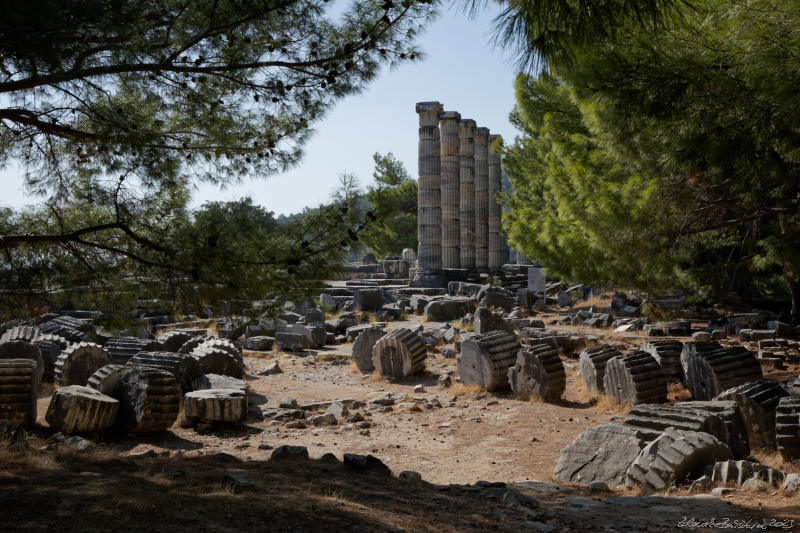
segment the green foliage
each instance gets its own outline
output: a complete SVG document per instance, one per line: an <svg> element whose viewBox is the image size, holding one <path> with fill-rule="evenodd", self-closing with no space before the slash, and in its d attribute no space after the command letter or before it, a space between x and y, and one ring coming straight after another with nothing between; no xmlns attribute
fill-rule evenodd
<svg viewBox="0 0 800 533"><path fill-rule="evenodd" d="M417 203L418 191L417 182L411 178L401 161L397 160L390 151L386 156L374 153L375 169L373 175L377 185L369 187L366 197L372 208L375 219L368 229L362 236L365 245L380 257L388 255L399 255L404 248L417 248Z"/></svg>
<svg viewBox="0 0 800 533"><path fill-rule="evenodd" d="M240 180L243 175L265 176L280 171L297 161L310 127L337 99L359 90L376 75L381 64L415 60L420 54L411 44L422 23L432 15L432 7L420 2L382 3L371 0L353 0L338 14L333 14L323 0L281 1L200 0L191 2L172 0L69 0L26 2L15 0L4 4L4 19L0 32L0 91L12 105L0 110L0 162L12 157L25 162L29 187L50 195L71 184L77 175L106 175L140 180L143 187L182 177L220 183Z"/></svg>
<svg viewBox="0 0 800 533"><path fill-rule="evenodd" d="M515 51L521 71L532 71L539 67L549 68L571 65L580 47L603 40L614 39L632 25L650 31L657 30L682 17L680 8L692 4L684 0L497 0L504 8L494 21L494 42ZM485 1L471 0L466 4L473 15Z"/></svg>
<svg viewBox="0 0 800 533"><path fill-rule="evenodd" d="M146 295L171 298L185 306L222 297L263 298L269 290L291 295L310 291L314 280L330 275L365 228L364 213L354 189L346 186L327 206L308 210L279 227L272 215L248 201L207 204L193 214L187 209L188 193L200 180L225 185L249 176L263 177L283 171L298 161L314 123L341 97L361 91L383 66L416 60L421 54L412 44L421 27L435 16L435 2L355 0L331 10L324 0L295 1L178 0L48 0L32 2L6 1L0 31L0 166L16 159L24 169L27 189L46 198L45 204L19 212L0 211L0 304L16 309L59 301L111 308Z"/></svg>
<svg viewBox="0 0 800 533"><path fill-rule="evenodd" d="M513 118L526 134L507 151L507 167L518 192L508 221L516 245L565 277L590 281L601 279L652 290L668 285L695 286L715 298L759 284L781 273L792 288L800 278L798 199L800 192L800 170L796 148L800 143L796 93L798 33L800 10L795 4L762 0L744 4L707 0L685 10L681 19L658 30L626 23L611 37L575 49L574 60L535 80L521 78L518 82L518 108Z"/></svg>

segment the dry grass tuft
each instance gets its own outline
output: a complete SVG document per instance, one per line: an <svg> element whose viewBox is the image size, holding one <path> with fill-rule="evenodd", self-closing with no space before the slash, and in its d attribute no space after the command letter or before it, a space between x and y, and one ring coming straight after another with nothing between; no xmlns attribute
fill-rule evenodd
<svg viewBox="0 0 800 533"><path fill-rule="evenodd" d="M455 397L467 396L469 397L477 395L478 393L485 392L483 388L477 385L465 385L461 383L457 383L451 386L450 391Z"/></svg>
<svg viewBox="0 0 800 533"><path fill-rule="evenodd" d="M796 473L800 474L800 462L796 461L787 461L776 450L769 450L757 449L755 450L751 450L751 454L762 464L772 468L781 470L788 474L791 473Z"/></svg>
<svg viewBox="0 0 800 533"><path fill-rule="evenodd" d="M573 387L575 390L580 401L586 403L595 403L597 400L597 395L589 392L586 388L580 373L580 368L577 363L574 367L570 368L569 367L565 368L566 375L566 379L570 381L567 385L567 387Z"/></svg>
<svg viewBox="0 0 800 533"><path fill-rule="evenodd" d="M596 395L597 401L596 405L599 410L620 415L625 415L629 413L631 408L630 403L626 402L622 404L618 403L612 398L605 394L601 393Z"/></svg>
<svg viewBox="0 0 800 533"><path fill-rule="evenodd" d="M588 309L592 306L599 307L611 307L611 298L614 293L612 292L607 292L590 298L581 302L573 307L573 309Z"/></svg>
<svg viewBox="0 0 800 533"><path fill-rule="evenodd" d="M540 403L544 401L539 395L531 393L525 393L523 394L513 394L512 397L516 400L533 403Z"/></svg>
<svg viewBox="0 0 800 533"><path fill-rule="evenodd" d="M358 375L362 374L361 370L360 369L354 360L351 360L350 364L349 364L347 369L349 373L354 374L358 374Z"/></svg>
<svg viewBox="0 0 800 533"><path fill-rule="evenodd" d="M260 351L242 350L242 356L260 359L269 359L273 358L275 354L271 351L267 352Z"/></svg>
<svg viewBox="0 0 800 533"><path fill-rule="evenodd" d="M383 375L376 371L375 371L369 375L368 381L373 382L379 382L384 380L384 379Z"/></svg>

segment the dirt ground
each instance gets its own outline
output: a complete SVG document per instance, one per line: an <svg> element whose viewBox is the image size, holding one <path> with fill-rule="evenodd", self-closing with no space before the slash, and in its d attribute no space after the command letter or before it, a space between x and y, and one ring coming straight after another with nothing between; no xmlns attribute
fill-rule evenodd
<svg viewBox="0 0 800 533"><path fill-rule="evenodd" d="M213 519L207 530L344 531L517 531L534 528L530 523L548 524L557 531L716 531L732 527L689 527L693 519L715 518L717 524L727 516L744 520L787 519L796 522L767 524L766 530L800 530L800 497L781 493L757 494L739 490L728 496L691 498L681 491L647 503L614 499L635 495L629 492L589 493L583 486L553 493L530 481L551 482L559 452L586 428L622 420L624 410L591 401L582 388L576 360L564 358L569 379L563 401L555 404L511 398L508 394L485 393L456 385L449 389L437 385L437 375L456 368L456 359L430 352L426 374L394 383L358 372L350 360L352 343L292 354L276 351L245 359L252 409L246 425L203 434L176 425L163 436L130 438L101 444L92 459L48 450L44 457L0 463L0 497L9 498L9 487L25 485L39 497L5 500L21 509L47 500L59 484L77 485L95 495L103 492L103 486L128 486L134 495L129 506L118 493L112 505L131 514L130 506L148 506L136 502L154 490L192 508L190 501L198 487L212 486L217 492L206 494L197 509L213 503L202 515L192 514L185 525L195 529L218 508L246 506L247 497L216 488L227 465L221 463L219 451L255 478L262 513L269 508L283 519L267 524L246 521L238 514L229 521ZM259 412L277 408L283 398L292 397L301 405L322 403L312 414L325 414L326 402L346 399L368 401L387 393L406 396L393 406L377 409L359 408L365 422L293 429L289 420L260 420ZM368 475L380 482L349 474L338 464L314 460L286 469L268 461L273 449L283 445L306 445L312 460L329 453L341 459L344 453L371 454L379 458L396 474L407 469L421 473L424 482L414 484ZM542 502L538 517L527 516L486 495L486 490L448 488L451 484L472 485L481 480L513 484ZM634 346L645 340L634 334L613 334L603 330L570 331L599 335L599 341ZM7 505L0 505L0 530L13 523L12 530L53 529L54 524L9 522ZM123 483L106 483L103 478L75 478L75 469L99 472ZM91 511L65 530L81 530L102 514ZM299 504L308 499L325 519L306 522L310 509ZM404 322L390 322L388 328L417 327L422 321L414 315ZM256 373L276 360L284 372L261 377ZM670 400L689 398L684 388L672 386ZM39 423L43 425L49 395L39 400ZM151 449L165 457L146 460L134 457ZM797 465L775 464L789 472L800 472ZM164 473L173 467L185 472L176 478ZM425 329L439 328L443 323L423 322ZM148 521L148 530L161 530L157 523ZM785 374L800 374L800 368L790 367ZM74 473L66 478L57 473L66 469ZM414 393L414 385L423 385L424 392ZM571 500L584 495L595 500Z"/></svg>

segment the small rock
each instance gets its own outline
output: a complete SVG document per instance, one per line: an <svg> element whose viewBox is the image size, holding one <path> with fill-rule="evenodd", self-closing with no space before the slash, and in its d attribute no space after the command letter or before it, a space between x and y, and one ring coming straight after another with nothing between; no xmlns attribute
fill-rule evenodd
<svg viewBox="0 0 800 533"><path fill-rule="evenodd" d="M422 482L422 477L420 473L413 471L402 471L398 476L398 478L405 481L414 482Z"/></svg>
<svg viewBox="0 0 800 533"><path fill-rule="evenodd" d="M282 370L279 365L278 361L275 361L264 369L258 372L258 375L272 375L282 373Z"/></svg>
<svg viewBox="0 0 800 533"><path fill-rule="evenodd" d="M66 438L65 434L61 432L57 432L52 435L48 438L46 442L51 443L63 443Z"/></svg>
<svg viewBox="0 0 800 533"><path fill-rule="evenodd" d="M524 521L521 525L527 530L535 531L539 533L552 533L556 531L556 528L545 523L533 521Z"/></svg>
<svg viewBox="0 0 800 533"><path fill-rule="evenodd" d="M258 445L258 449L261 450L270 450L274 448L273 446L267 443L262 443Z"/></svg>
<svg viewBox="0 0 800 533"><path fill-rule="evenodd" d="M589 483L588 487L591 492L606 492L610 490L608 484L602 481L593 481Z"/></svg>
<svg viewBox="0 0 800 533"><path fill-rule="evenodd" d="M308 459L309 456L307 448L303 446L283 445L273 450L271 456L271 460L300 459Z"/></svg>
<svg viewBox="0 0 800 533"><path fill-rule="evenodd" d="M67 438L63 441L65 445L76 451L84 451L89 450L92 446L92 442L78 436L74 436Z"/></svg>
<svg viewBox="0 0 800 533"><path fill-rule="evenodd" d="M568 501L567 506L570 507L599 507L604 505L602 501L592 499L583 497L574 497Z"/></svg>
<svg viewBox="0 0 800 533"><path fill-rule="evenodd" d="M159 456L154 450L150 449L142 452L137 452L128 454L127 457L137 459L148 459L155 458Z"/></svg>
<svg viewBox="0 0 800 533"><path fill-rule="evenodd" d="M333 414L337 418L342 418L346 417L349 413L347 406L343 403L339 401L334 401L336 402L332 402L327 411L328 414Z"/></svg>
<svg viewBox="0 0 800 533"><path fill-rule="evenodd" d="M346 417L344 420L348 423L353 423L360 422L364 420L364 416L360 413L356 413Z"/></svg>
<svg viewBox="0 0 800 533"><path fill-rule="evenodd" d="M343 455L343 463L347 466L356 470L365 471L370 470L374 470L387 475L391 475L391 470L381 461L377 458L371 455L361 455L347 453Z"/></svg>
<svg viewBox="0 0 800 533"><path fill-rule="evenodd" d="M451 376L447 374L442 374L444 375L440 375L437 381L439 385L443 387L448 388L452 385L452 380Z"/></svg>
<svg viewBox="0 0 800 533"><path fill-rule="evenodd" d="M786 476L782 489L782 490L796 492L800 492L800 473L791 473Z"/></svg>
<svg viewBox="0 0 800 533"><path fill-rule="evenodd" d="M424 393L425 391L424 386L421 384L417 384L419 385L414 386L413 391L415 393Z"/></svg>
<svg viewBox="0 0 800 533"><path fill-rule="evenodd" d="M511 507L519 505L536 508L540 507L540 502L532 497L524 494L517 490L512 488L508 488L502 492L502 500L505 505Z"/></svg>
<svg viewBox="0 0 800 533"><path fill-rule="evenodd" d="M286 427L290 429L304 429L308 426L307 425L304 421L300 420L296 420L286 424Z"/></svg>
<svg viewBox="0 0 800 533"><path fill-rule="evenodd" d="M337 421L336 416L331 413L326 413L326 414L315 416L306 420L312 425L319 426L323 426L336 425Z"/></svg>
<svg viewBox="0 0 800 533"><path fill-rule="evenodd" d="M768 492L773 490L773 486L763 480L753 477L744 482L741 487L746 490L757 492Z"/></svg>
<svg viewBox="0 0 800 533"><path fill-rule="evenodd" d="M7 449L12 452L23 452L29 451L30 447L26 441L22 440L18 441L12 443L8 445Z"/></svg>
<svg viewBox="0 0 800 533"><path fill-rule="evenodd" d="M298 405L298 403L296 399L292 397L288 397L282 399L279 406L282 408L289 409L297 409Z"/></svg>
<svg viewBox="0 0 800 533"><path fill-rule="evenodd" d="M723 496L734 493L735 491L734 489L727 487L717 487L712 489L711 494L717 496Z"/></svg>
<svg viewBox="0 0 800 533"><path fill-rule="evenodd" d="M223 486L235 492L239 492L243 490L251 489L255 487L255 483L251 477L244 471L229 471L225 473L223 480Z"/></svg>
<svg viewBox="0 0 800 533"><path fill-rule="evenodd" d="M690 486L690 491L708 492L712 490L714 486L712 478L707 475L703 475L692 483Z"/></svg>

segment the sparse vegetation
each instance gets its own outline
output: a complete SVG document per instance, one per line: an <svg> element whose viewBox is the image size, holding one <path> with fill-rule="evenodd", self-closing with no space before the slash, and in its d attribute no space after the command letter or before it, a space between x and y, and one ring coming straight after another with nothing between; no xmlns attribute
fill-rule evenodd
<svg viewBox="0 0 800 533"><path fill-rule="evenodd" d="M469 397L473 397L480 393L485 392L483 388L477 385L466 385L462 383L455 383L450 387L450 391L454 397L460 397L464 396Z"/></svg>

